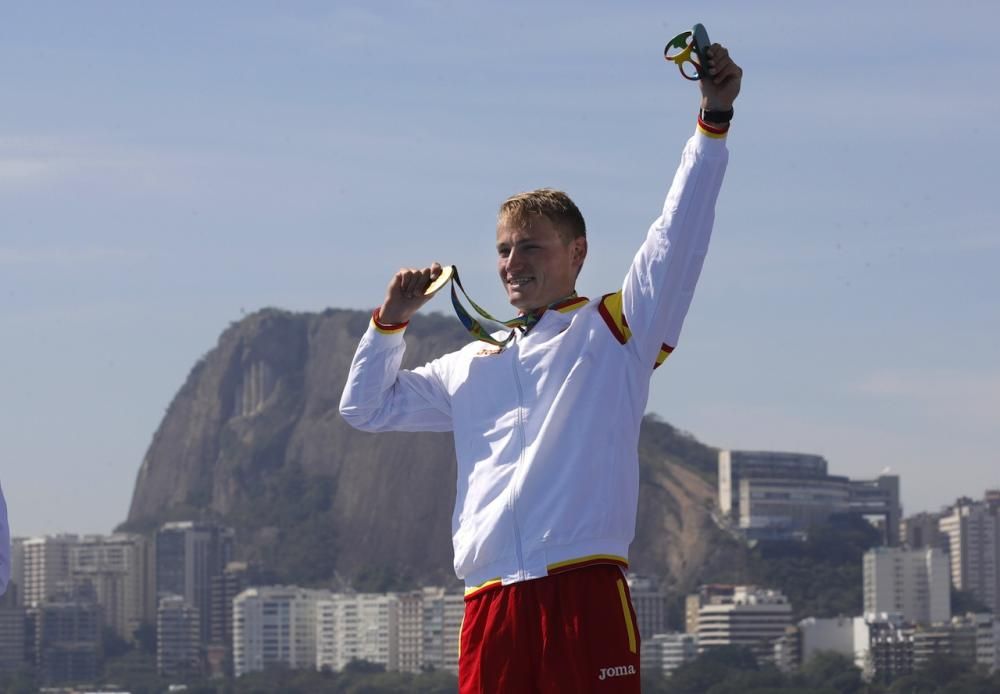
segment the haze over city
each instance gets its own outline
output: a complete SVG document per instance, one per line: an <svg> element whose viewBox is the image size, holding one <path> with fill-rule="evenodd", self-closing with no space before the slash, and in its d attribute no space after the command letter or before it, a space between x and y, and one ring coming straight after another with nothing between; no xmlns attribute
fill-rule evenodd
<svg viewBox="0 0 1000 694"><path fill-rule="evenodd" d="M295 3L7 5L0 16L0 68L6 96L0 119L0 470L14 534L107 532L125 518L139 465L165 409L192 367L230 323L265 306L313 312L332 307L369 310L379 302L392 271L437 260L458 265L470 295L493 312L508 313L494 267L493 229L497 203L511 193L548 184L568 191L587 217L591 249L578 289L589 297L615 289L670 180L684 141L693 132L698 90L661 59L665 41L700 20L743 66L747 74L729 139L731 162L718 207L713 244L678 349L654 378L648 410L712 446L821 453L835 474L872 478L887 468L901 477L905 513L929 510L1000 484L1000 272L1000 236L995 195L1000 66L991 37L1000 15L994 4L841 3L819 7L782 3L692 5L571 3L482 5L428 0L414 3ZM427 309L451 313L444 296Z"/></svg>

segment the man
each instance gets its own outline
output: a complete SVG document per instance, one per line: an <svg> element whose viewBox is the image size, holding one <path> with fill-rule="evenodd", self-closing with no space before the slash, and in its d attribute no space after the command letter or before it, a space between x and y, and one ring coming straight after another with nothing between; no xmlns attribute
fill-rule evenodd
<svg viewBox="0 0 1000 694"><path fill-rule="evenodd" d="M583 216L565 193L546 189L514 196L501 205L496 238L499 274L512 305L528 320L503 348L476 342L412 371L400 371L405 326L428 298L423 291L441 272L441 265L399 271L389 283L386 297L360 342L339 407L347 422L366 431L453 431L458 463L457 493L452 525L456 573L467 585L459 670L460 692L639 692L639 637L623 571L634 532L638 492L637 443L652 371L676 345L708 245L716 202L728 156L724 140L743 72L717 43L709 51L711 79L701 80L702 108L695 135L688 142L660 217L653 223L618 291L592 301L575 295L575 282L588 250Z"/></svg>
<svg viewBox="0 0 1000 694"><path fill-rule="evenodd" d="M4 594L9 581L11 568L10 559L11 553L9 527L8 525L6 503L3 494L2 486L0 486L0 597Z"/></svg>

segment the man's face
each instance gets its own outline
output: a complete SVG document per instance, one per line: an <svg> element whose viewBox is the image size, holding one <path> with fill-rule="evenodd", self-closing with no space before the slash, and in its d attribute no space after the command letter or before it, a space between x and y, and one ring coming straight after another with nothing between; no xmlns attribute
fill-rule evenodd
<svg viewBox="0 0 1000 694"><path fill-rule="evenodd" d="M566 242L552 222L545 217L535 214L527 228L502 221L497 232L498 271L512 305L523 311L544 307L574 292L576 278L585 257L587 248L586 239L582 237Z"/></svg>

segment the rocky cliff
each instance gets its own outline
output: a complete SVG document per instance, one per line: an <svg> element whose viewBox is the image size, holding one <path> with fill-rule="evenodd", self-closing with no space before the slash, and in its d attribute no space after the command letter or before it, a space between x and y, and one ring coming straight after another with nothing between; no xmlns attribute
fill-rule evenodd
<svg viewBox="0 0 1000 694"><path fill-rule="evenodd" d="M450 519L454 497L455 457L449 434L365 434L349 428L336 409L356 342L367 326L368 313L332 309L319 314L293 314L268 308L228 327L215 347L196 364L170 406L142 462L125 528L149 529L166 520L213 518L237 527L240 554L272 569L274 580L321 584L337 576L349 579L367 577L385 585L451 581ZM635 571L663 576L668 583L683 589L710 565L717 564L732 547L710 519L715 452L663 422L647 417L640 442L641 484L637 535L630 554ZM431 315L416 317L407 332L406 368L418 365L467 341L467 335L454 318Z"/></svg>

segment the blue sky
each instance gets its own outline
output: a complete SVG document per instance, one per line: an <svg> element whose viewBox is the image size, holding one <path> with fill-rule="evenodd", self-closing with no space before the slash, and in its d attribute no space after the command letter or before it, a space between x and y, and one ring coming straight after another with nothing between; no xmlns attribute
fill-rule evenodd
<svg viewBox="0 0 1000 694"><path fill-rule="evenodd" d="M139 464L165 409L192 366L230 322L264 306L315 312L329 306L368 309L380 301L390 274L403 264L457 263L472 297L497 313L505 306L491 248L496 205L513 192L550 184L570 192L588 219L591 252L578 289L592 296L616 287L650 220L656 215L697 111L697 90L661 59L668 38L700 20L747 71L730 139L731 163L719 204L713 245L678 349L654 380L649 409L713 446L820 452L836 474L872 477L887 467L900 475L907 514L1000 486L1000 218L996 194L1000 68L994 41L1000 12L993 3L715 3L699 11L693 3L424 2L4 3L0 9L0 320L0 473L15 534L108 531L125 517ZM428 309L448 311L440 297Z"/></svg>

